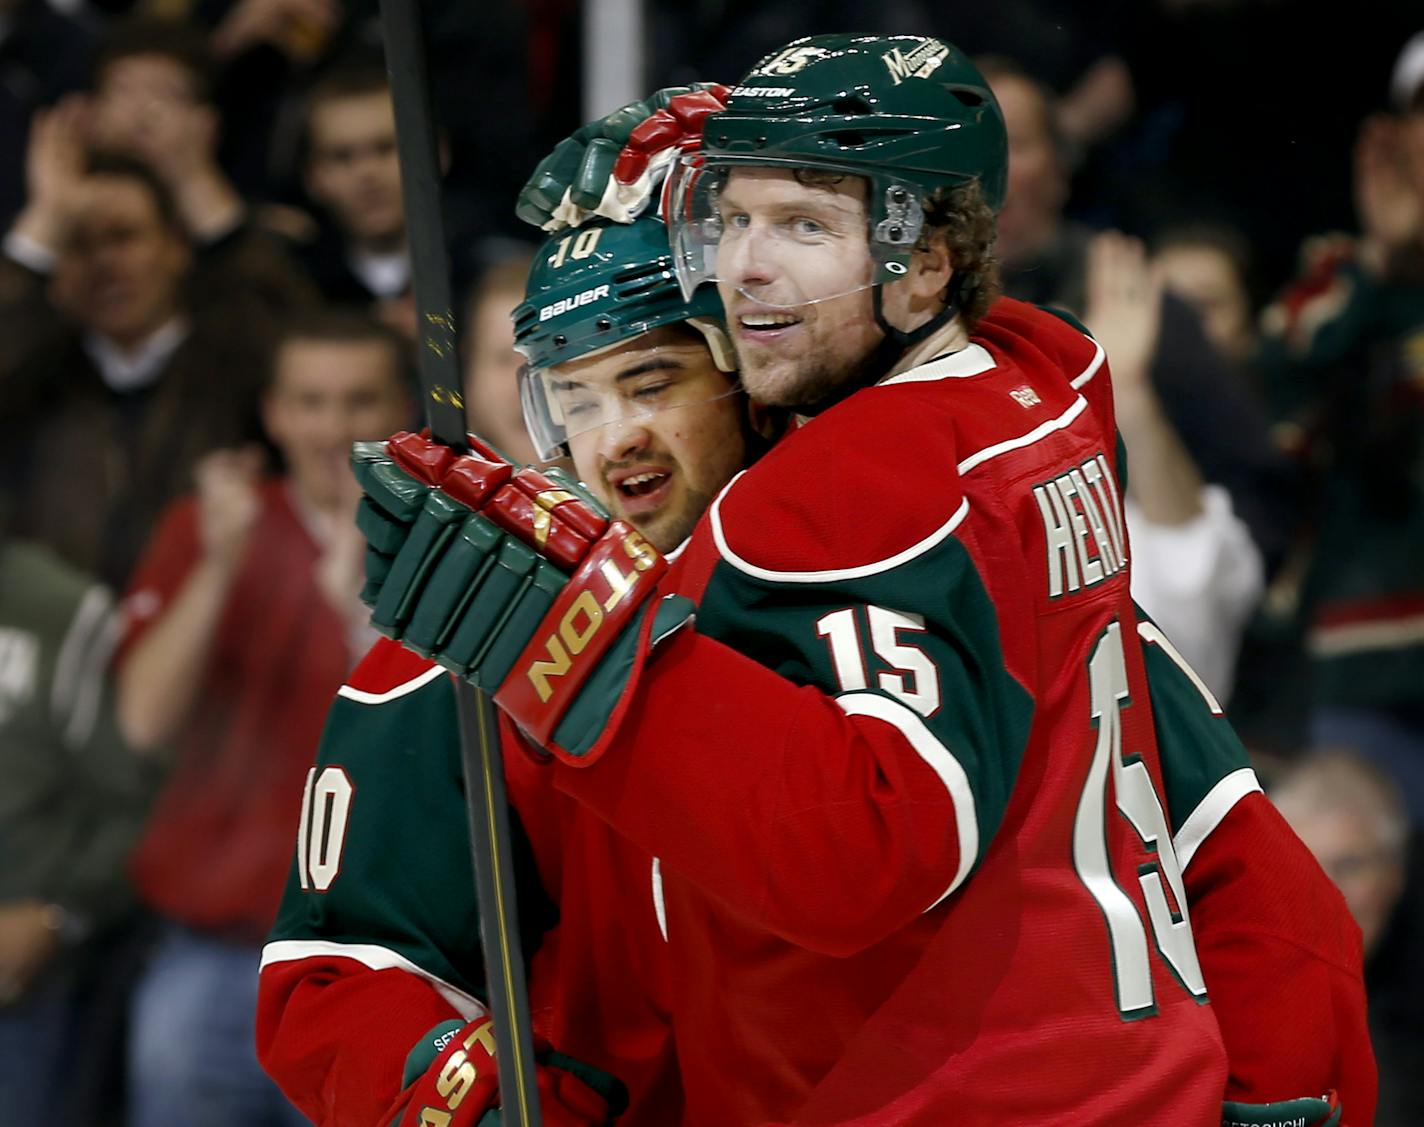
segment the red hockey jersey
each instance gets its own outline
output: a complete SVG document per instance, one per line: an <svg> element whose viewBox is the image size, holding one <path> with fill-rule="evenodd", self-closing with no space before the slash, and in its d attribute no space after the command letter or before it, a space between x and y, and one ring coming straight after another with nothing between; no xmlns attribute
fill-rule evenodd
<svg viewBox="0 0 1424 1127"><path fill-rule="evenodd" d="M1338 1085L1353 1127L1371 1121L1374 1073L1364 1023L1357 936L1335 891L1265 801L1219 708L1151 624L1140 624L1161 752L1134 761L1145 694L1125 635L1058 669L1059 695L1093 707L1092 661L1112 695L1119 642L1129 688L1103 746L1093 720L1036 761L1032 718L1015 727L978 716L975 701L1013 699L1003 665L981 660L979 601L961 597L925 625L964 613L950 647L972 675L930 664L929 630L886 616L939 581L899 559L885 601L842 604L813 616L820 650L796 644L795 625L818 586L874 582L872 574L765 580L758 632L733 629L718 597L729 507L740 500L732 489L677 566L689 591L702 582L701 631L785 671L768 692L815 681L867 717L878 708L915 735L905 764L890 732L802 765L782 738L796 720L736 688L758 672L733 662L736 679L699 684L640 769L669 772L697 754L710 811L672 775L662 782L680 805L664 810L609 803L599 814L552 791L552 783L607 803L628 783L619 745L593 771L556 773L509 755L510 789L562 919L530 966L539 1027L558 1047L622 1075L634 1092L628 1124L804 1122L1216 1122L1219 1098L1277 1099ZM259 1037L265 1065L319 1123L365 1123L390 1101L407 1049L436 1020L475 1010L480 981L451 692L435 667L382 642L337 701L310 788L297 862L264 965ZM1061 395L1110 421L1111 401L1099 352L1078 333L1028 307L1001 300L981 327L978 346L919 376L987 383L990 370L965 369L1030 350L1077 385ZM1118 794L1141 816L1162 803L1185 875L1206 985L1231 1050L1231 1077L1223 1082L1208 1026L1191 1021L1195 994L1165 976L1147 886L1167 868L1129 827ZM962 888L888 938L845 952L815 948L839 923L861 928L903 875L934 863L937 846ZM675 866L674 852L745 862L740 884L753 888L763 867L768 914L795 927L800 895L807 906L805 945L757 923L731 881L723 897ZM1187 1014L1185 1039L1171 1010L1124 1025L1112 953L1120 944L1129 971L1143 969L1133 931L1147 935L1152 994ZM961 504L990 505L974 492L976 469L1048 441L1037 383L1009 386L1030 426L964 471ZM678 735L697 716L748 735L745 758L719 771L701 742ZM1092 865L1123 848L1147 871L1113 881L1137 916L1136 926ZM1073 614L1089 566L1059 548L1060 582L1081 588L1047 604ZM1097 528L1071 474L1055 495L1084 521L1083 548L1096 555ZM1044 604L1006 563L995 590L1037 618ZM951 747L964 779L934 750L954 689L963 698ZM954 805L969 792L978 856L962 865ZM1023 736L1022 766L1001 770L980 752L1002 736ZM993 889L982 878L1020 867L1019 840L1047 841L1036 867ZM683 1118L666 1011L675 1002L690 1102ZM1083 478L1108 544L1110 485ZM609 820L661 840L665 863L611 830ZM1113 732L1123 773L1144 762L1155 797L1116 778ZM901 457L902 489L917 505L935 496ZM1166 1104L1145 1102L1194 1067L1202 1070ZM1077 791L1056 797L1044 789L1078 763ZM753 848L779 832L761 861L722 837L745 833ZM1114 1043L1098 1060L1077 1045L1085 1031ZM910 791L921 763L935 771L925 802ZM840 495L817 485L805 511L836 506ZM1076 836L1102 814L1104 852ZM748 806L723 828L711 823L741 792ZM1168 916L1181 891L1156 878ZM891 857L879 876L865 852ZM1043 576L1052 577L1045 523ZM812 677L797 667L821 655Z"/></svg>
<svg viewBox="0 0 1424 1127"><path fill-rule="evenodd" d="M1121 503L1101 425L1079 388L1101 369L1101 349L1049 314L1022 312L1032 332L996 329L963 349L862 391L800 428L722 493L676 563L667 585L698 602L697 632L675 636L643 670L623 720L592 767L557 766L558 785L661 859L677 1040L691 1123L1215 1123L1226 1082L1225 1056L1191 937L1130 596Z"/></svg>

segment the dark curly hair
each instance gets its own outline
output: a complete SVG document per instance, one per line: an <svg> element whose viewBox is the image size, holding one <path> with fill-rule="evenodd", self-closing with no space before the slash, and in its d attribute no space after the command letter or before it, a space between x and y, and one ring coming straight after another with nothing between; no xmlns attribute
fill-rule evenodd
<svg viewBox="0 0 1424 1127"><path fill-rule="evenodd" d="M979 183L974 181L960 187L938 190L925 201L926 227L917 249L926 249L930 238L942 230L948 242L954 274L946 293L946 301L957 306L967 332L971 332L1002 291L999 264L993 253L997 231L995 214L985 200Z"/></svg>

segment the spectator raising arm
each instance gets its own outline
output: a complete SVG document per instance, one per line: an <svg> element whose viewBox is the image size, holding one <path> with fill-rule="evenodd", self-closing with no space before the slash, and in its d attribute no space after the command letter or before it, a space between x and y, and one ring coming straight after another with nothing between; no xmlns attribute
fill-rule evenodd
<svg viewBox="0 0 1424 1127"><path fill-rule="evenodd" d="M1148 265L1141 243L1115 232L1097 234L1089 245L1086 268L1087 320L1106 350L1111 364L1117 424L1128 454L1127 515L1134 556L1133 589L1135 597L1176 642L1214 691L1225 698L1231 687L1241 630L1261 595L1265 579L1262 556L1224 487L1208 484L1166 411L1151 377L1151 365L1159 347L1163 305L1162 280Z"/></svg>
<svg viewBox="0 0 1424 1127"><path fill-rule="evenodd" d="M130 613L138 618L156 612L159 618L131 650L120 666L118 712L121 731L135 751L150 754L171 740L181 726L202 683L227 596L261 507L256 484L262 458L255 448L213 451L200 462L196 472L201 556L169 606L150 609L144 605L146 594L141 588L131 601Z"/></svg>

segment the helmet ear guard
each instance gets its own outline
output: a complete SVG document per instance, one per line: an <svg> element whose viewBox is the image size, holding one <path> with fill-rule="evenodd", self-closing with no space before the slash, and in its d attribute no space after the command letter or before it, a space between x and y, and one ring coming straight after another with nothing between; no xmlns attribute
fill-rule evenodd
<svg viewBox="0 0 1424 1127"><path fill-rule="evenodd" d="M726 373L732 373L739 370L733 346L724 322L720 319L708 317L689 317L686 322L702 334L714 362L718 369Z"/></svg>

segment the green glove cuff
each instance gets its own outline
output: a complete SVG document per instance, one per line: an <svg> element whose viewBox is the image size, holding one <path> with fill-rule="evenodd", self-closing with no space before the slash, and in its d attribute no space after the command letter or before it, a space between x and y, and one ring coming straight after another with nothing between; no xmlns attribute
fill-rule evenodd
<svg viewBox="0 0 1424 1127"><path fill-rule="evenodd" d="M621 1115L628 1107L629 1097L626 1085L615 1076L555 1050L550 1050L536 1055L539 1063L560 1069L574 1076L604 1099L608 1106L610 1117Z"/></svg>
<svg viewBox="0 0 1424 1127"><path fill-rule="evenodd" d="M1342 1109L1324 1098L1298 1098L1264 1104L1255 1104L1227 1101L1223 1103L1222 1127L1311 1127L1339 1127Z"/></svg>
<svg viewBox="0 0 1424 1127"><path fill-rule="evenodd" d="M458 1019L450 1019L435 1026L425 1034L409 1052L404 1066L401 1083L402 1090L425 1074L431 1065L448 1044L450 1039L464 1027L466 1023Z"/></svg>
<svg viewBox="0 0 1424 1127"><path fill-rule="evenodd" d="M632 627L624 630L592 673L555 729L554 740L561 752L576 759L587 756L609 729L619 705L625 701L649 655L661 643L695 619L696 604L683 596L668 596L649 603Z"/></svg>

